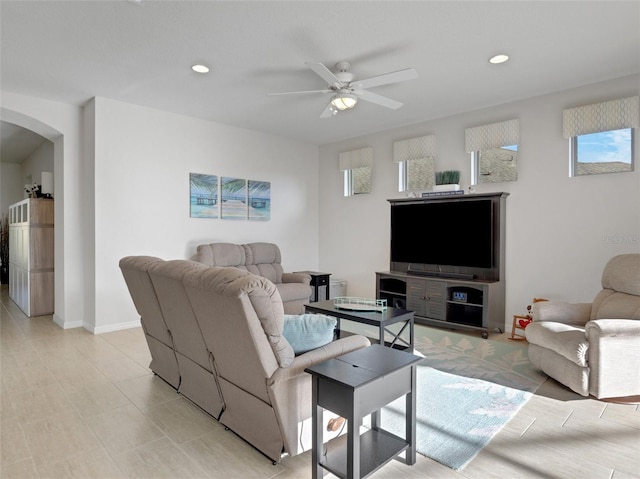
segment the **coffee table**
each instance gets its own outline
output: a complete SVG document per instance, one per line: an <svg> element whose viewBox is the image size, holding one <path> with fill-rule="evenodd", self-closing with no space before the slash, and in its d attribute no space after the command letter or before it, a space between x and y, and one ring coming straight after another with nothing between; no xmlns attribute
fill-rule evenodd
<svg viewBox="0 0 640 479"><path fill-rule="evenodd" d="M372 339L382 345L398 349L405 349L409 352L412 352L414 347L414 311L391 307L387 307L384 311L365 311L351 310L340 308L335 305L333 300L305 304L305 312L321 314L337 318L337 334L339 339L341 333L340 322L341 319L347 320L378 327L378 337ZM402 327L397 333L388 329L388 326L396 323L403 323ZM385 332L389 333L392 337L391 342L385 342ZM408 328L409 340L407 341L401 336Z"/></svg>
<svg viewBox="0 0 640 479"><path fill-rule="evenodd" d="M409 353L377 344L322 362L305 369L312 377L312 399L313 415L312 479L323 478L322 468L341 478L356 479L366 477L403 452L405 453L404 462L410 466L416 463L416 400L415 396L416 366L423 358ZM405 432L403 438L384 430L380 425L380 408L393 401L405 394ZM338 436L323 445L322 417L325 408L347 419L347 435ZM371 415L371 428L361 434L360 427L364 416Z"/></svg>

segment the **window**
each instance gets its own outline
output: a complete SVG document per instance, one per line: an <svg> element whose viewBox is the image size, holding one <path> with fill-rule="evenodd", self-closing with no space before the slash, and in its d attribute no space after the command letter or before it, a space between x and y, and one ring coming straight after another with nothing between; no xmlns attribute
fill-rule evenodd
<svg viewBox="0 0 640 479"><path fill-rule="evenodd" d="M343 171L344 179L344 196L351 196L359 194L371 193L371 167L360 167L358 168L349 169Z"/></svg>
<svg viewBox="0 0 640 479"><path fill-rule="evenodd" d="M570 140L571 176L633 171L634 167L633 160L633 128L621 129L574 136Z"/></svg>
<svg viewBox="0 0 640 479"><path fill-rule="evenodd" d="M343 188L344 196L350 196L367 193L371 193L371 175L373 156L373 152L372 148L363 148L361 149L340 153L339 158L339 165L340 169L343 173Z"/></svg>
<svg viewBox="0 0 640 479"><path fill-rule="evenodd" d="M398 162L399 174L399 180L398 191L425 191L430 190L434 187L435 179L434 162L433 158L421 158L419 159L409 160Z"/></svg>
<svg viewBox="0 0 640 479"><path fill-rule="evenodd" d="M574 176L633 171L633 146L634 128L640 127L640 97L636 96L563 110L563 137L569 140L570 162L570 176Z"/></svg>
<svg viewBox="0 0 640 479"><path fill-rule="evenodd" d="M435 183L435 171L436 139L435 135L428 135L419 137L396 141L394 143L394 148L393 161L398 164L398 191L424 191L431 190Z"/></svg>
<svg viewBox="0 0 640 479"><path fill-rule="evenodd" d="M471 185L512 181L517 181L519 130L519 120L515 119L465 129L465 150L471 154Z"/></svg>
<svg viewBox="0 0 640 479"><path fill-rule="evenodd" d="M518 152L518 145L509 145L501 147L485 149L473 152L471 157L472 163L472 184L489 183L497 183L517 180Z"/></svg>

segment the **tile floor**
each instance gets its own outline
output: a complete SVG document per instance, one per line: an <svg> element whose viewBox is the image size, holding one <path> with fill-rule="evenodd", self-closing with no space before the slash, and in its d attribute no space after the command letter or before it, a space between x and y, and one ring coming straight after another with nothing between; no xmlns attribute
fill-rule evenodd
<svg viewBox="0 0 640 479"><path fill-rule="evenodd" d="M243 478L311 478L311 452L283 459L277 466L181 396L150 372L148 366L150 358L142 331L135 329L93 336L83 329L63 330L53 323L50 316L27 318L8 297L7 286L0 289L0 373L1 377L0 420L1 437L0 477L4 479L21 478ZM442 478L530 478L621 479L640 478L640 410L638 406L607 403L580 397L549 379L518 414L463 471L454 471L420 455L414 467L394 460L369 477L377 479Z"/></svg>

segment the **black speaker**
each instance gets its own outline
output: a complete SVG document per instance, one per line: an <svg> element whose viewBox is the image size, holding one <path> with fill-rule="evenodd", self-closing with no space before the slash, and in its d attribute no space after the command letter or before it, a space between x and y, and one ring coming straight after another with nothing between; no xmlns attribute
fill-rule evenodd
<svg viewBox="0 0 640 479"><path fill-rule="evenodd" d="M393 298L392 305L392 307L400 309L406 309L406 300L402 298Z"/></svg>

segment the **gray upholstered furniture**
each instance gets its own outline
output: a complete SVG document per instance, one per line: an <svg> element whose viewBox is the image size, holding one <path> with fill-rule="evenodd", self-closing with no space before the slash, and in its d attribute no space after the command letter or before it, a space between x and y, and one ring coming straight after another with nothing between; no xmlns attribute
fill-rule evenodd
<svg viewBox="0 0 640 479"><path fill-rule="evenodd" d="M152 357L150 369L185 396L217 419L222 411L223 404L214 370L214 358L207 348L190 305L182 280L184 273L195 268L206 269L204 265L192 263L165 261L159 258L144 256L122 258L120 267L137 310L141 317L141 323Z"/></svg>
<svg viewBox="0 0 640 479"><path fill-rule="evenodd" d="M208 267L197 262L182 260L165 261L150 257L126 257L120 260L120 267L141 319L152 357L151 369L191 400L277 463L283 454L295 455L311 447L311 377L303 370L309 366L370 345L366 337L358 335L343 338L297 356L283 335L284 309L278 290L270 280L233 267ZM174 377L176 365L178 373L177 387Z"/></svg>
<svg viewBox="0 0 640 479"><path fill-rule="evenodd" d="M298 273L285 273L281 264L281 253L279 247L272 243L257 242L248 244L216 243L199 245L193 259L208 266L235 267L269 279L277 288L282 300L286 314L302 314L304 310L304 304L308 303L312 292L310 285L311 278L308 274Z"/></svg>
<svg viewBox="0 0 640 479"><path fill-rule="evenodd" d="M141 324L152 357L150 369L174 388L178 388L180 381L180 375L172 335L162 313L148 270L163 260L159 258L144 256L122 258L119 265L136 309L140 317Z"/></svg>
<svg viewBox="0 0 640 479"><path fill-rule="evenodd" d="M556 380L583 396L591 395L599 399L617 398L640 395L640 254L621 254L609 260L602 273L602 289L591 303L537 302L532 305L533 322L528 325L525 332L529 345L529 358L532 364Z"/></svg>

